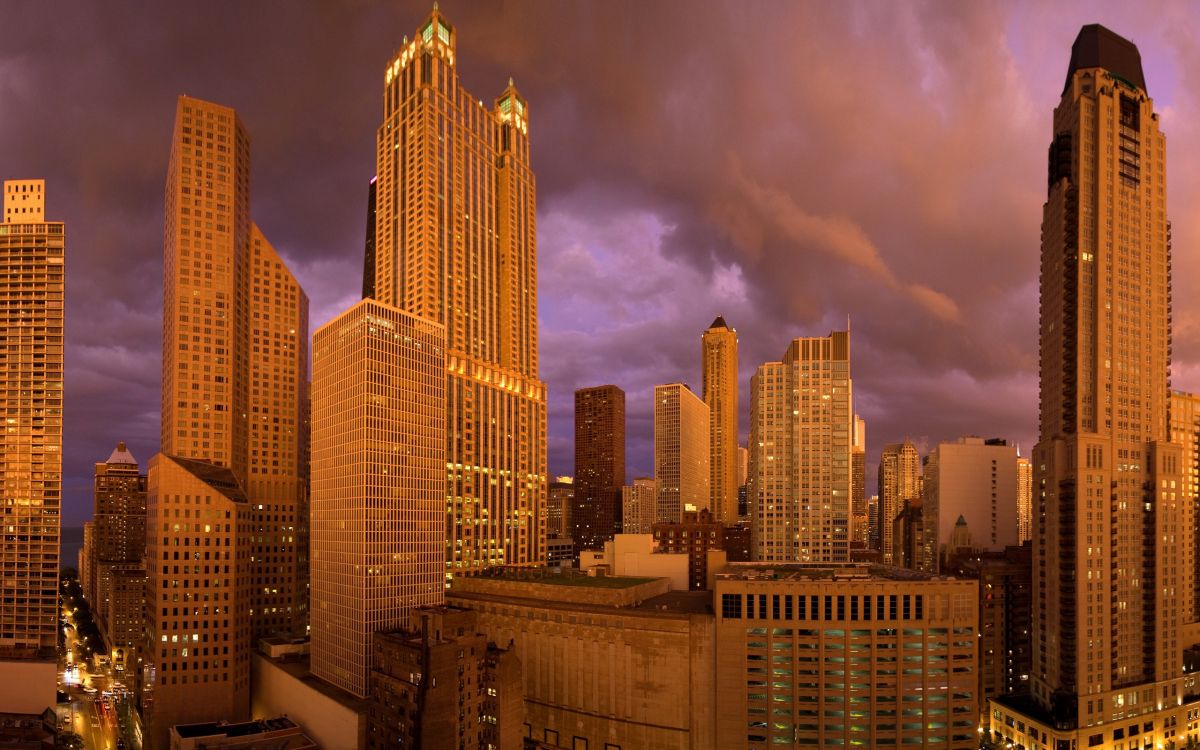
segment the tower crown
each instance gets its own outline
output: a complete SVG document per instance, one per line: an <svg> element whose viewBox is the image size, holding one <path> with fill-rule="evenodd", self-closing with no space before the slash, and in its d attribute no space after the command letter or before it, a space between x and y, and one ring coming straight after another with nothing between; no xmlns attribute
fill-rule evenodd
<svg viewBox="0 0 1200 750"><path fill-rule="evenodd" d="M1072 51L1064 88L1064 94L1070 87L1073 75L1079 70L1087 68L1102 68L1146 93L1146 87L1139 52L1135 44L1103 26L1099 24L1091 24L1082 27L1072 46Z"/></svg>

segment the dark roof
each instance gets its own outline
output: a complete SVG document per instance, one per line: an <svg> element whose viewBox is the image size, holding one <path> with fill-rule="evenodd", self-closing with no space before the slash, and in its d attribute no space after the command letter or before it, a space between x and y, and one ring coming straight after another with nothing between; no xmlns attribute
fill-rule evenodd
<svg viewBox="0 0 1200 750"><path fill-rule="evenodd" d="M247 498L240 484L231 469L205 461L166 455L163 456L175 463L199 479L220 492L232 501L242 503L247 502Z"/></svg>
<svg viewBox="0 0 1200 750"><path fill-rule="evenodd" d="M721 328L729 328L723 317L724 316L718 316L713 322L708 329Z"/></svg>
<svg viewBox="0 0 1200 750"><path fill-rule="evenodd" d="M1096 67L1105 69L1146 92L1146 87L1139 52L1135 44L1098 24L1091 24L1082 27L1072 47L1072 53L1064 87L1064 92L1070 87L1072 76L1079 69Z"/></svg>

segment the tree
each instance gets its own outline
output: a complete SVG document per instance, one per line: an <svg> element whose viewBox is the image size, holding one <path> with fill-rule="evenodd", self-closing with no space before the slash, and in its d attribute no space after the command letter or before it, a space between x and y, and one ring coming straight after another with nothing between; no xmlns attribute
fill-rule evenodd
<svg viewBox="0 0 1200 750"><path fill-rule="evenodd" d="M69 731L65 731L60 733L56 736L55 745L55 750L84 750L85 747L83 738L79 734Z"/></svg>

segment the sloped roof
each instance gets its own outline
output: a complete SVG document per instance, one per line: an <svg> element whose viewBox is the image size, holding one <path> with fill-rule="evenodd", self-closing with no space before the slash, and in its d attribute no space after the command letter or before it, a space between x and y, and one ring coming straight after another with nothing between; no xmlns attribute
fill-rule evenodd
<svg viewBox="0 0 1200 750"><path fill-rule="evenodd" d="M125 442L119 442L117 446L105 463L108 464L120 464L137 465L137 460L127 448Z"/></svg>
<svg viewBox="0 0 1200 750"><path fill-rule="evenodd" d="M247 503L247 497L236 477L228 467L219 466L207 461L183 458L164 454L164 456L202 481L220 492L233 502Z"/></svg>

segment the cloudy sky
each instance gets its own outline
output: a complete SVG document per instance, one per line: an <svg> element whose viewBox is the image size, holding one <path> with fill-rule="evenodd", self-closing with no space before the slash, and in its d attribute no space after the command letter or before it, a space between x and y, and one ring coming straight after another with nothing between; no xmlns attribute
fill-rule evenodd
<svg viewBox="0 0 1200 750"><path fill-rule="evenodd" d="M457 26L460 80L475 96L490 101L512 76L528 98L538 191L542 374L550 387L550 472L572 472L572 390L612 381L628 392L629 474L651 473L651 392L654 384L682 380L699 389L699 335L718 313L740 332L743 403L754 366L781 356L790 339L852 325L852 367L857 409L868 422L870 477L881 445L909 436L925 447L965 434L1006 437L1030 448L1036 436L1037 252L1051 114L1061 92L1071 43L1082 24L1100 22L1137 43L1168 141L1169 205L1175 227L1175 386L1200 389L1199 222L1200 96L1185 74L1200 69L1200 10L1186 3L838 2L446 2L441 8ZM360 285L367 180L372 177L383 65L430 9L425 2L212 1L201 3L0 2L0 178L46 178L49 219L67 221L66 523L74 525L90 516L91 467L123 439L144 463L157 450L160 365L162 194L175 99L180 92L236 107L252 135L252 215L306 287L315 328L353 301Z"/></svg>

